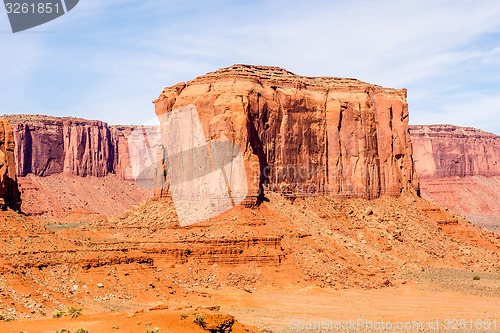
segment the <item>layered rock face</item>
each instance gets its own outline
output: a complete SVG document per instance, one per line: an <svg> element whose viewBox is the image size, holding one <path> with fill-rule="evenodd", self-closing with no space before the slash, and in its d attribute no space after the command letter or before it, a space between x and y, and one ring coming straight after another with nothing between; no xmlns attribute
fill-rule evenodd
<svg viewBox="0 0 500 333"><path fill-rule="evenodd" d="M16 145L15 152L17 171L17 175L21 177L31 174L43 177L56 174L64 174L80 176L93 176L102 177L112 173L126 180L133 180L127 137L137 126L109 126L103 122L67 117L63 118L35 115L8 115L12 124ZM149 132L156 132L156 128L150 127L144 127Z"/></svg>
<svg viewBox="0 0 500 333"><path fill-rule="evenodd" d="M442 207L446 207L452 211L466 216L475 223L494 231L500 231L500 136L485 132L477 129L460 127L449 125L426 125L424 126L410 126L411 137L414 149L414 157L417 171L421 181L421 189L423 196Z"/></svg>
<svg viewBox="0 0 500 333"><path fill-rule="evenodd" d="M4 118L0 118L0 205L2 208L9 207L15 210L20 210L21 199L16 176L16 168L14 154L15 145L13 131L8 119Z"/></svg>
<svg viewBox="0 0 500 333"><path fill-rule="evenodd" d="M473 176L483 176L488 177L500 175L500 136L473 128L448 125L422 125L418 126L410 126L412 140L416 167L418 173L421 178L438 178L458 176L458 177Z"/></svg>
<svg viewBox="0 0 500 333"><path fill-rule="evenodd" d="M66 173L81 176L93 175L98 176L104 176L113 170L115 163L115 157L112 142L111 131L105 123L98 121L91 121L73 118L61 118L42 116L13 115L9 117L13 125L16 144L17 170L18 176L25 176L30 173L39 176L47 176L60 173Z"/></svg>
<svg viewBox="0 0 500 333"><path fill-rule="evenodd" d="M171 111L194 105L197 111L206 141L225 141L236 143L243 152L250 194L256 195L264 189L293 195L326 194L353 197L376 198L383 194L397 195L406 190L418 190L418 179L415 173L408 127L408 106L406 100L406 90L389 89L352 79L299 76L280 68L259 66L235 65L200 77L188 82L165 88L158 99L154 101L157 114L160 118Z"/></svg>
<svg viewBox="0 0 500 333"><path fill-rule="evenodd" d="M12 165L10 170L17 173L19 186L24 203L23 210L26 214L48 217L60 217L75 209L84 209L107 215L120 212L135 204L150 198L152 194L150 190L141 188L133 182L134 177L131 165L145 163L139 155L131 162L129 147L129 143L139 137L129 135L138 130L147 134L153 141L159 137L158 127L152 126L110 126L103 122L68 117L63 118L35 115L8 115L12 125L10 136L10 144Z"/></svg>

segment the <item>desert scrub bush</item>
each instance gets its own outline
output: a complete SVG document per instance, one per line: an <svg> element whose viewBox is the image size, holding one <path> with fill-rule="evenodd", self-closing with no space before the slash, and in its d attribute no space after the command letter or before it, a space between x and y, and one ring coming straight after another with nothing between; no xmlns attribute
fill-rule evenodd
<svg viewBox="0 0 500 333"><path fill-rule="evenodd" d="M81 314L82 308L80 307L75 306L71 305L72 306L69 306L67 311L69 316L72 318L76 318L80 316Z"/></svg>
<svg viewBox="0 0 500 333"><path fill-rule="evenodd" d="M80 328L76 330L75 333L89 333L89 331L83 328Z"/></svg>
<svg viewBox="0 0 500 333"><path fill-rule="evenodd" d="M153 329L147 329L145 333L159 333L160 331L161 330L157 327Z"/></svg>
<svg viewBox="0 0 500 333"><path fill-rule="evenodd" d="M70 331L64 328L63 328L60 330L55 332L58 333L70 333Z"/></svg>
<svg viewBox="0 0 500 333"><path fill-rule="evenodd" d="M186 319L188 316L189 315L184 313L180 315L181 319L182 320Z"/></svg>
<svg viewBox="0 0 500 333"><path fill-rule="evenodd" d="M53 316L54 320L56 318L61 318L65 313L65 311L60 311L56 312Z"/></svg>
<svg viewBox="0 0 500 333"><path fill-rule="evenodd" d="M473 280L477 280L475 281L480 280L480 277L479 276L475 276L474 275Z"/></svg>
<svg viewBox="0 0 500 333"><path fill-rule="evenodd" d="M0 321L9 322L14 321L17 319L13 316L5 316L0 314Z"/></svg>
<svg viewBox="0 0 500 333"><path fill-rule="evenodd" d="M202 327L204 327L206 320L205 316L204 316L200 314L195 314L195 317L193 321L196 324Z"/></svg>

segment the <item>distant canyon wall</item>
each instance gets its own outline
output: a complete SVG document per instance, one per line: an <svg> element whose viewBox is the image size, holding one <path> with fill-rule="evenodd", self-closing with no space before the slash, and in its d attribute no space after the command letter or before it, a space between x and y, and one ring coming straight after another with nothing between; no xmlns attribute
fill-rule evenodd
<svg viewBox="0 0 500 333"><path fill-rule="evenodd" d="M419 125L415 126L410 126L411 137L413 145L416 168L420 178L435 178L477 176L483 176L487 177L500 176L500 136L473 128L448 125Z"/></svg>
<svg viewBox="0 0 500 333"><path fill-rule="evenodd" d="M410 126L411 137L414 149L414 157L417 171L420 177L422 195L431 201L456 213L464 215L475 223L494 231L500 232L500 136L473 128L448 125L423 125L421 126Z"/></svg>
<svg viewBox="0 0 500 333"><path fill-rule="evenodd" d="M127 180L133 180L128 143L128 135L139 126L111 126L101 121L97 121L66 117L62 118L37 115L10 115L6 117L11 121L16 144L15 151L17 176L23 177L29 174L43 177L58 174L63 174L81 176L94 176L101 177L111 174L115 174L120 178ZM155 127L145 127L148 132L158 132Z"/></svg>

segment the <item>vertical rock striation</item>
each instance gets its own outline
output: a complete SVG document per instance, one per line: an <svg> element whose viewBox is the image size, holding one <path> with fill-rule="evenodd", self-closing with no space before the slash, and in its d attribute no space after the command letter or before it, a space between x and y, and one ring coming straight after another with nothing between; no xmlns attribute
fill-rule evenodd
<svg viewBox="0 0 500 333"><path fill-rule="evenodd" d="M13 131L9 120L5 118L0 118L0 205L2 208L9 207L15 210L19 210L21 205L21 199L16 176L16 168L14 154L15 145Z"/></svg>
<svg viewBox="0 0 500 333"><path fill-rule="evenodd" d="M415 162L418 174L422 178L434 178L476 176L483 176L487 177L496 176L500 176L500 136L473 128L467 127L461 127L450 125L416 125L410 127L411 135L415 153Z"/></svg>
<svg viewBox="0 0 500 333"><path fill-rule="evenodd" d="M389 89L352 79L299 76L280 68L260 66L235 65L205 75L188 82L165 88L155 103L156 113L160 116L170 111L191 105L196 107L207 141L229 141L239 145L244 155L249 189L253 195L258 195L263 189L295 195L322 194L339 195L349 197L377 198L381 195L397 195L406 190L418 190L418 179L415 172L408 126L408 106L406 100L406 90Z"/></svg>
<svg viewBox="0 0 500 333"><path fill-rule="evenodd" d="M139 126L110 126L103 122L67 117L63 118L35 115L7 115L12 124L16 145L15 154L18 176L23 177L31 174L42 177L60 173L79 176L94 176L101 177L110 174L115 174L122 179L133 180L129 152L128 135ZM143 127L153 137L157 131L156 127L150 126Z"/></svg>
<svg viewBox="0 0 500 333"><path fill-rule="evenodd" d="M494 231L500 231L500 136L473 128L448 125L418 125L409 127L413 143L416 168L421 180L422 195L431 201L456 213L462 214L475 223Z"/></svg>
<svg viewBox="0 0 500 333"><path fill-rule="evenodd" d="M33 115L10 115L9 118L13 125L16 144L17 172L19 176L25 176L30 173L39 176L46 176L54 174L64 173L81 176L93 175L98 176L104 176L113 170L116 162L112 142L111 132L107 124L100 121L92 121L74 118L61 118Z"/></svg>

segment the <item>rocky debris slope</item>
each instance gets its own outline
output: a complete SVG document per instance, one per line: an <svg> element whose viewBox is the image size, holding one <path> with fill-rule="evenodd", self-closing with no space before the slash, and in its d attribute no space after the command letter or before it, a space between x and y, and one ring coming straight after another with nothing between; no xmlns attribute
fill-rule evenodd
<svg viewBox="0 0 500 333"><path fill-rule="evenodd" d="M449 125L427 125L423 126L410 126L411 137L414 149L414 157L416 168L421 181L421 190L424 197L441 206L466 216L475 223L495 231L500 231L500 136L472 128L467 128Z"/></svg>
<svg viewBox="0 0 500 333"><path fill-rule="evenodd" d="M127 309L145 300L149 304L175 304L176 299L206 299L204 291L225 288L236 288L248 293L261 288L286 288L292 286L330 288L378 288L407 283L404 271L430 266L463 269L495 274L500 267L500 235L479 228L462 218L442 210L413 194L406 194L396 198L386 196L370 201L363 199L345 199L337 197L288 198L271 193L269 200L254 208L237 207L205 222L187 227L180 227L172 200L149 201L114 217L89 219L73 214L50 232L29 218L9 211L3 213L1 256L3 261L0 272L0 314L33 317L52 314L73 304L109 310Z"/></svg>
<svg viewBox="0 0 500 333"><path fill-rule="evenodd" d="M188 82L165 88L155 103L156 113L160 117L174 110L195 105L206 140L235 142L241 148L244 157L250 195L255 195L266 186L272 191L294 195L315 194L330 194L352 197L377 198L382 194L398 195L407 190L418 189L418 180L415 173L408 127L408 106L406 100L406 90L389 89L352 79L298 76L281 68L243 65L236 65L204 75Z"/></svg>
<svg viewBox="0 0 500 333"><path fill-rule="evenodd" d="M0 118L0 205L2 208L9 207L15 210L20 210L21 198L16 176L16 167L14 155L15 144L13 131L9 120L5 118Z"/></svg>
<svg viewBox="0 0 500 333"><path fill-rule="evenodd" d="M43 218L62 217L66 216L70 211L82 209L104 215L112 215L120 213L128 209L133 205L140 203L152 197L153 193L149 190L141 188L133 182L120 179L117 175L111 174L101 177L89 176L85 177L63 174L54 174L44 177L29 174L24 177L19 177L19 187L22 192L23 202L23 213Z"/></svg>

